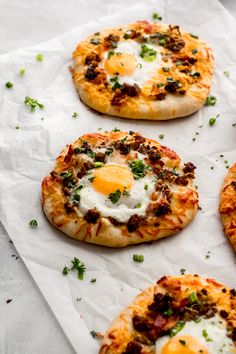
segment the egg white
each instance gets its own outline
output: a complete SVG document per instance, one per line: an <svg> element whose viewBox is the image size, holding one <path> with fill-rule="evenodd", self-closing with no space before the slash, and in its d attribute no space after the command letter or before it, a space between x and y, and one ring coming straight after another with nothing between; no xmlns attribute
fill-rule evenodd
<svg viewBox="0 0 236 354"><path fill-rule="evenodd" d="M109 200L108 195L101 194L93 188L93 184L89 181L90 175L86 175L80 180L80 184L84 187L80 192L80 206L79 211L83 214L87 213L88 210L96 207L103 217L112 217L119 222L127 222L132 215L136 214L141 216L146 214L146 209L149 203L149 197L151 193L155 190L155 181L153 177L147 175L143 178L138 180L134 180L134 184L129 192L130 194L129 196L121 195L121 198L114 204ZM144 189L145 184L149 185L148 186L148 190ZM142 207L137 207L140 203ZM108 163L105 165L109 165Z"/></svg>
<svg viewBox="0 0 236 354"><path fill-rule="evenodd" d="M147 44L148 47L155 50L157 52L156 57L152 62L147 62L140 56L141 48L141 44L136 42L132 40L128 40L121 42L119 42L117 48L113 49L114 53L124 53L132 55L137 61L136 69L132 75L119 75L119 83L122 84L126 83L132 85L136 83L141 87L142 86L153 77L160 67L163 66L160 53L158 50L158 46L150 45L152 44ZM101 63L101 67L104 68L104 63L108 57L108 51L104 56L103 60ZM108 81L115 76L115 72L113 76L112 76L107 73L107 77Z"/></svg>
<svg viewBox="0 0 236 354"><path fill-rule="evenodd" d="M226 325L224 320L217 315L209 319L203 319L199 322L191 321L187 321L182 329L175 336L185 335L189 335L197 339L204 347L208 349L209 354L228 354L233 353L232 349L235 348L232 339L227 337ZM156 354L162 354L162 350L165 344L170 340L170 336L163 336L156 341ZM202 330L206 330L207 334L207 339L202 334Z"/></svg>

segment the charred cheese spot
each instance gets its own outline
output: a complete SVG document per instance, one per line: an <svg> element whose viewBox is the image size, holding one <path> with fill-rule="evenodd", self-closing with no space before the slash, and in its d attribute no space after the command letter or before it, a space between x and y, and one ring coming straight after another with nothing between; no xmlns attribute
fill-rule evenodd
<svg viewBox="0 0 236 354"><path fill-rule="evenodd" d="M134 181L132 173L127 167L120 165L107 165L95 170L94 175L93 186L95 190L103 194L108 195L115 192L119 189L122 193L126 189L128 192L132 188Z"/></svg>

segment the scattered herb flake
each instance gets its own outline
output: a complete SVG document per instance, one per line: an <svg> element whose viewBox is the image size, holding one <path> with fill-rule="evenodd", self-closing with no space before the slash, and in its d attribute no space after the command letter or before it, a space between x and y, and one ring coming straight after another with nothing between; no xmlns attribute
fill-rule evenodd
<svg viewBox="0 0 236 354"><path fill-rule="evenodd" d="M192 54L195 54L199 51L197 49L193 49L192 52Z"/></svg>
<svg viewBox="0 0 236 354"><path fill-rule="evenodd" d="M216 120L216 118L212 117L209 119L209 125L212 126L215 124Z"/></svg>
<svg viewBox="0 0 236 354"><path fill-rule="evenodd" d="M114 132L120 132L120 129L119 129L115 127L113 130L110 131Z"/></svg>
<svg viewBox="0 0 236 354"><path fill-rule="evenodd" d="M7 299L6 302L7 304L13 301L11 300L13 299Z"/></svg>
<svg viewBox="0 0 236 354"><path fill-rule="evenodd" d="M31 226L33 228L37 228L38 225L37 220L32 219L31 221L30 219L29 226Z"/></svg>
<svg viewBox="0 0 236 354"><path fill-rule="evenodd" d="M182 268L180 270L181 275L184 275L186 271L186 269Z"/></svg>
<svg viewBox="0 0 236 354"><path fill-rule="evenodd" d="M42 54L40 53L39 55L38 53L36 57L37 61L41 61L40 62L44 60L42 59L44 59Z"/></svg>
<svg viewBox="0 0 236 354"><path fill-rule="evenodd" d="M96 161L95 163L94 161L94 168L99 168L103 166L104 164L104 163Z"/></svg>
<svg viewBox="0 0 236 354"><path fill-rule="evenodd" d="M161 68L163 69L162 70L165 72L169 72L170 68L165 66Z"/></svg>
<svg viewBox="0 0 236 354"><path fill-rule="evenodd" d="M140 203L139 203L134 207L137 208L141 208L142 204Z"/></svg>
<svg viewBox="0 0 236 354"><path fill-rule="evenodd" d="M118 188L114 193L110 193L108 197L110 201L114 204L117 203L121 196L121 192Z"/></svg>
<svg viewBox="0 0 236 354"><path fill-rule="evenodd" d="M75 112L72 114L72 118L76 118L80 115L79 114L78 112Z"/></svg>
<svg viewBox="0 0 236 354"><path fill-rule="evenodd" d="M87 179L92 183L94 181L95 177L96 176L93 176Z"/></svg>
<svg viewBox="0 0 236 354"><path fill-rule="evenodd" d="M188 34L193 38L198 39L199 37L198 36L191 33Z"/></svg>
<svg viewBox="0 0 236 354"><path fill-rule="evenodd" d="M155 20L162 20L162 16L161 16L156 12L152 14L152 18Z"/></svg>
<svg viewBox="0 0 236 354"><path fill-rule="evenodd" d="M166 317L170 317L173 313L173 311L170 307L169 309L163 312L163 313Z"/></svg>
<svg viewBox="0 0 236 354"><path fill-rule="evenodd" d="M74 258L75 259L71 260L72 266L71 270L77 270L78 272L78 278L81 280L83 280L83 277L86 269L85 264L78 259L79 258L74 257Z"/></svg>
<svg viewBox="0 0 236 354"><path fill-rule="evenodd" d="M145 184L144 186L144 190L148 190L148 184Z"/></svg>
<svg viewBox="0 0 236 354"><path fill-rule="evenodd" d="M155 60L157 52L153 49L144 44L144 45L141 46L141 50L140 55L144 60L144 61L151 62L154 60Z"/></svg>
<svg viewBox="0 0 236 354"><path fill-rule="evenodd" d="M190 304L198 303L198 298L196 293L194 292L192 293L188 296L188 300Z"/></svg>
<svg viewBox="0 0 236 354"><path fill-rule="evenodd" d="M23 76L25 73L25 68L20 68L19 71L19 75Z"/></svg>
<svg viewBox="0 0 236 354"><path fill-rule="evenodd" d="M159 134L159 138L162 139L164 138L164 134Z"/></svg>
<svg viewBox="0 0 236 354"><path fill-rule="evenodd" d="M13 83L9 81L7 82L6 82L5 86L7 87L5 88L11 89L13 87Z"/></svg>
<svg viewBox="0 0 236 354"><path fill-rule="evenodd" d="M20 128L20 126L18 125L14 127L16 128L15 129L19 130Z"/></svg>
<svg viewBox="0 0 236 354"><path fill-rule="evenodd" d="M205 102L205 105L208 106L212 106L216 104L217 100L217 98L215 96L211 95L209 96L208 96Z"/></svg>
<svg viewBox="0 0 236 354"><path fill-rule="evenodd" d="M179 321L175 326L175 327L170 330L170 336L171 338L175 336L178 332L180 332L185 325L185 322L181 321Z"/></svg>
<svg viewBox="0 0 236 354"><path fill-rule="evenodd" d="M229 71L225 71L223 72L226 77L229 78Z"/></svg>
<svg viewBox="0 0 236 354"><path fill-rule="evenodd" d="M31 99L28 95L27 97L26 95L24 103L29 107L30 107L30 111L33 112L35 112L36 107L39 107L40 109L44 109L44 105L40 103L36 100L32 98Z"/></svg>
<svg viewBox="0 0 236 354"><path fill-rule="evenodd" d="M92 38L90 41L91 44L95 45L99 45L100 43L100 39L96 38Z"/></svg>
<svg viewBox="0 0 236 354"><path fill-rule="evenodd" d="M67 266L66 265L63 269L62 274L64 275L68 275L69 270Z"/></svg>
<svg viewBox="0 0 236 354"><path fill-rule="evenodd" d="M233 122L232 127L236 127L236 123L234 123Z"/></svg>
<svg viewBox="0 0 236 354"><path fill-rule="evenodd" d="M133 261L138 262L143 262L144 260L144 256L142 255L134 254L133 257Z"/></svg>
<svg viewBox="0 0 236 354"><path fill-rule="evenodd" d="M181 339L179 339L180 344L183 344L181 345L186 346L186 341Z"/></svg>
<svg viewBox="0 0 236 354"><path fill-rule="evenodd" d="M204 330L202 330L202 335L206 340L208 342L212 342L212 341L211 337L210 339L207 332L204 328Z"/></svg>
<svg viewBox="0 0 236 354"><path fill-rule="evenodd" d="M144 177L145 175L145 169L149 168L148 167L148 166L144 164L142 160L133 160L130 164L131 170L133 174L135 179L139 179Z"/></svg>
<svg viewBox="0 0 236 354"><path fill-rule="evenodd" d="M96 278L92 278L90 281L90 283L95 283L96 282Z"/></svg>

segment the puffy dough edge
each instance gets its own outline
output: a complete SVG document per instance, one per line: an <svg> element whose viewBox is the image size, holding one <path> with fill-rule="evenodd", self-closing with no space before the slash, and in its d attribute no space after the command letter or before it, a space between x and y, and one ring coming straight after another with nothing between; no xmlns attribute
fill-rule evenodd
<svg viewBox="0 0 236 354"><path fill-rule="evenodd" d="M236 192L233 186L231 186L231 182L236 181L236 162L230 168L223 182L220 194L220 199L219 210L225 233L229 240L235 252L236 252Z"/></svg>
<svg viewBox="0 0 236 354"><path fill-rule="evenodd" d="M224 304L225 295L221 292L219 296L218 292L223 288L228 290L230 289L212 279L205 279L196 275L188 274L183 276L166 276L162 278L155 284L149 287L136 296L132 303L125 308L111 324L105 334L101 344L99 354L122 354L128 343L132 338L133 329L132 320L133 314L136 313L141 316L145 313L147 306L151 304L155 293L163 291L162 283L163 279L165 283L171 282L186 286L190 289L196 290L196 288L205 286L212 295L220 298L218 305L219 309L229 307L229 296ZM142 351L143 354L155 354L155 346L150 347L144 347Z"/></svg>

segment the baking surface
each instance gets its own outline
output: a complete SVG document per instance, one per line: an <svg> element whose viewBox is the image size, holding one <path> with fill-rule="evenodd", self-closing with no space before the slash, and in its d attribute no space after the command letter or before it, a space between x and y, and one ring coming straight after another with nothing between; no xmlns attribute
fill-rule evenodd
<svg viewBox="0 0 236 354"><path fill-rule="evenodd" d="M91 353L96 352L96 341L89 335L89 330L104 330L112 318L130 301L140 288L145 287L165 273L179 273L180 268L185 268L190 272L199 272L203 275L214 277L235 286L232 269L234 262L233 253L224 238L217 213L218 191L226 171L224 162L218 157L222 152L229 163L234 162L235 150L234 146L235 132L231 124L235 122L234 105L235 89L233 85L235 53L230 53L231 30L235 24L214 0L202 5L203 17L200 13L190 20L182 10L180 19L181 2L169 13L161 1L157 8L147 9L147 19L155 9L163 15L163 21L182 24L191 32L197 33L213 47L216 58L216 69L212 92L219 98L216 107L207 107L191 117L172 122L161 123L133 122L128 120L103 118L88 111L78 100L67 70L71 52L80 36L86 35L90 24L82 30L74 30L71 35L64 35L62 39L43 44L33 49L21 50L14 55L5 55L0 58L0 70L3 81L14 81L13 92L1 87L1 163L1 217L22 256L54 311L77 352L82 354L88 352L77 340L79 325L83 331ZM109 250L70 241L49 226L40 211L40 181L53 165L53 160L64 144L72 141L85 131L98 128L111 129L115 126L128 130L137 130L154 139L161 133L166 134L163 143L175 149L186 161L190 159L198 166L197 181L199 187L200 203L203 209L188 229L171 239L144 246L130 247L125 250ZM5 322L1 325L7 329L1 333L0 351L12 353L43 352L50 347L50 352L68 353L73 352L66 340L62 340L60 328L49 313L47 305L40 299L36 307L32 299L38 292L29 282L25 285L16 275L20 262L10 255L8 241L6 237L1 239L7 260L1 259L4 284L1 296ZM69 278L62 278L61 270L76 255L87 264L86 280L81 283L71 274ZM45 111L29 114L23 104L24 96L29 94L45 104ZM117 23L135 20L135 10L130 10L120 17L115 16ZM98 17L122 6L117 2L104 5ZM143 253L146 261L139 266L132 263L132 253ZM35 216L39 222L38 230L29 230L27 222ZM209 116L221 115L213 128L208 126ZM24 327L13 321L17 312L18 319L27 320L28 326ZM44 61L40 63L35 62L35 55L39 52L44 52ZM19 78L17 73L20 66L26 67L25 78ZM191 141L199 126L204 125L196 142ZM92 276L98 278L95 286L88 283ZM75 110L81 115L75 120L70 117ZM223 75L223 70L230 70L230 80ZM28 310L35 307L35 314L31 317ZM219 29L212 33L207 26ZM6 304L7 298L13 298L12 303ZM10 321L13 325L6 328L5 323ZM210 249L211 258L204 258ZM82 301L76 304L76 297L81 297ZM64 131L65 120L69 131ZM14 289L10 283L11 277L14 281ZM93 27L103 26L103 21ZM16 124L20 126L19 131L15 129ZM189 6L197 5L195 0ZM86 22L96 17L86 18ZM177 246L180 252L176 256Z"/></svg>

